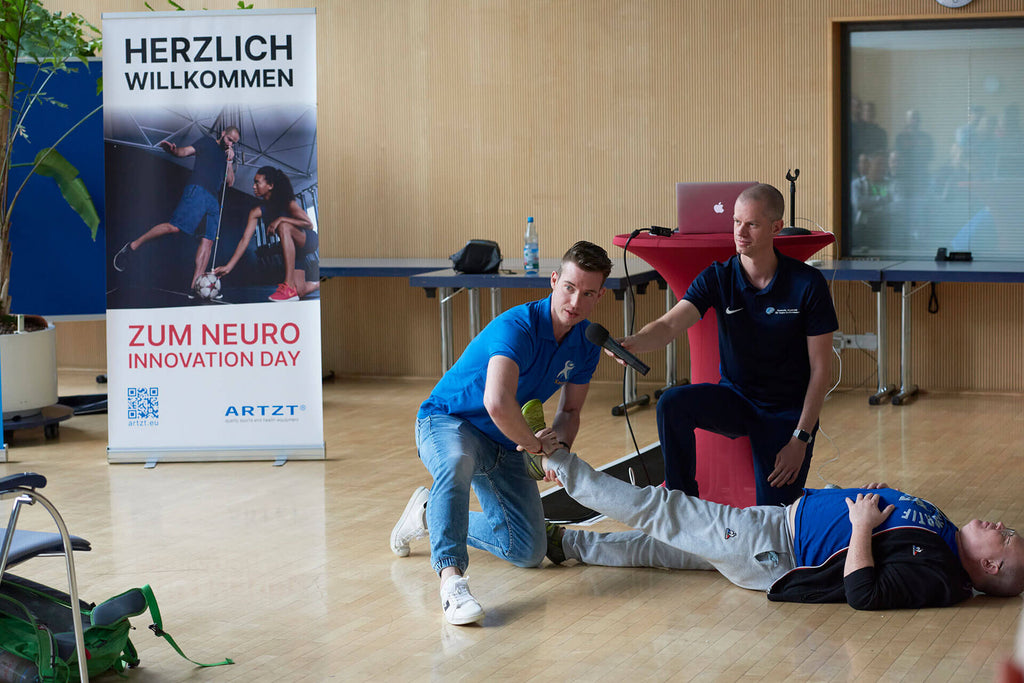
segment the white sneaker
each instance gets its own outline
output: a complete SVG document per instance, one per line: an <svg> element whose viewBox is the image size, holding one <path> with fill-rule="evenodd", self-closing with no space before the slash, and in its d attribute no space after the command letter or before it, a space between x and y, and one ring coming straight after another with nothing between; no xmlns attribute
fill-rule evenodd
<svg viewBox="0 0 1024 683"><path fill-rule="evenodd" d="M392 551L401 558L409 555L410 551L409 543L414 540L428 536L428 531L425 518L426 507L429 497L429 490L425 487L420 486L414 492L408 502L400 518L392 530L390 541Z"/></svg>
<svg viewBox="0 0 1024 683"><path fill-rule="evenodd" d="M468 588L468 579L464 576L450 576L442 585L440 591L441 602L447 621L454 625L463 625L473 623L482 620L485 615L483 608L471 594Z"/></svg>

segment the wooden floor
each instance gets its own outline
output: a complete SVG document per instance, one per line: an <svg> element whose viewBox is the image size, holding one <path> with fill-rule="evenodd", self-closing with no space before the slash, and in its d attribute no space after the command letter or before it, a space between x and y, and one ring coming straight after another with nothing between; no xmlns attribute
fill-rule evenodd
<svg viewBox="0 0 1024 683"><path fill-rule="evenodd" d="M76 556L82 597L95 602L149 582L162 605L165 628L191 657L204 662L232 656L235 666L197 670L147 630L145 617L134 620L142 666L128 677L135 682L205 681L578 680L812 680L994 681L994 667L1011 649L1022 600L975 598L954 609L859 613L844 605L811 606L769 603L763 595L733 587L715 573L571 566L521 570L471 549L470 585L488 613L481 627L452 627L443 622L425 540L415 544L409 558L395 558L388 548L388 535L414 486L430 482L414 451L412 417L432 385L427 382L334 381L324 384L327 462L163 464L148 470L140 466L106 464L106 415L75 417L62 424L59 439L47 442L39 429L15 433L3 474L34 470L50 478L44 493L60 508L72 532L90 539L94 551ZM809 484L857 485L880 479L927 497L959 523L976 516L1024 526L1024 397L927 395L911 405L870 407L864 391L832 395L821 420L834 445L819 439ZM592 388L576 450L596 465L633 451L624 419L609 415L619 387L603 384ZM59 586L63 580L61 560L42 558L20 565L14 573ZM632 423L641 447L657 439L652 408L633 412ZM61 393L103 391L86 376L64 375ZM23 513L24 528L47 529L41 509Z"/></svg>

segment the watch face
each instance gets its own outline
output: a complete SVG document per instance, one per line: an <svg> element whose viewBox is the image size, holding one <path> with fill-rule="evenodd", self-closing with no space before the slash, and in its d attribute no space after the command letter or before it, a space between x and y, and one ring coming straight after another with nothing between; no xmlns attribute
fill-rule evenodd
<svg viewBox="0 0 1024 683"><path fill-rule="evenodd" d="M973 0L935 0L941 5L951 8L959 8L965 6Z"/></svg>

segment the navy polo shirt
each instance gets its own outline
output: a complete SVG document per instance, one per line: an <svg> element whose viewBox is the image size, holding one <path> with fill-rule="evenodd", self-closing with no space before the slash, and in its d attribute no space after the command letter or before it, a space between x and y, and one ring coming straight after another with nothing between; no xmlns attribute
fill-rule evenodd
<svg viewBox="0 0 1024 683"><path fill-rule="evenodd" d="M204 136L195 141L192 145L195 150L193 170L189 180L189 184L199 185L208 191L212 196L217 197L220 191L221 185L225 180L227 154L217 141L208 136Z"/></svg>
<svg viewBox="0 0 1024 683"><path fill-rule="evenodd" d="M737 254L724 263L715 262L698 275L684 295L698 310L702 317L711 307L715 310L718 322L721 382L734 387L747 398L763 408L776 409L796 409L802 406L810 375L807 337L830 333L838 329L838 322L826 281L818 270L798 260L782 255L776 250L778 268L771 282L760 291L748 282Z"/></svg>
<svg viewBox="0 0 1024 683"><path fill-rule="evenodd" d="M461 417L507 448L516 449L516 444L506 437L493 422L483 404L483 399L488 362L497 355L511 358L520 370L516 398L520 406L532 398L544 401L566 384L588 384L600 358L601 348L586 339L585 331L590 322L585 320L573 326L560 343L555 341L551 316L551 296L544 299L520 305L507 310L490 323L472 340L458 360L444 375L419 410L418 417L439 414L448 414Z"/></svg>

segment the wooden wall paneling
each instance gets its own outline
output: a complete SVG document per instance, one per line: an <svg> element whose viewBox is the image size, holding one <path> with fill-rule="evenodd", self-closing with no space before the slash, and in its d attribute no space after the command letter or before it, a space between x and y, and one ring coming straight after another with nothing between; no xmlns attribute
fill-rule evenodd
<svg viewBox="0 0 1024 683"><path fill-rule="evenodd" d="M437 299L428 299L422 289L411 288L405 278L362 278L346 277L329 279L321 285L321 303L323 354L323 369L344 376L358 375L375 376L429 376L440 371L440 349Z"/></svg>
<svg viewBox="0 0 1024 683"><path fill-rule="evenodd" d="M56 350L59 367L80 369L101 372L106 371L106 337L105 320L88 320L86 321L64 321L55 323L57 339Z"/></svg>
<svg viewBox="0 0 1024 683"><path fill-rule="evenodd" d="M1020 285L1004 284L972 284L938 283L937 290L939 309L937 314L930 314L927 309L928 288L918 293L913 302L914 349L916 356L914 363L917 384L942 390L971 390L983 386L985 391L1004 392L1019 392L1024 390L1024 366L1021 359L1020 329L1024 329L1024 310Z"/></svg>

